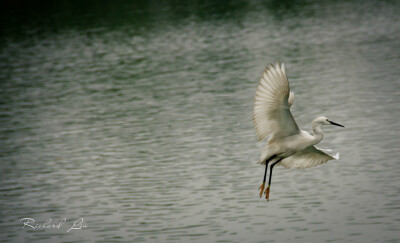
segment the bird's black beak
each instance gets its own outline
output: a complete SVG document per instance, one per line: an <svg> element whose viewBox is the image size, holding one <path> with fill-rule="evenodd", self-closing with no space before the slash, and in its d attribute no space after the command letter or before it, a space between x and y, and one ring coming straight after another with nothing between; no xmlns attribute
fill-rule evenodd
<svg viewBox="0 0 400 243"><path fill-rule="evenodd" d="M336 123L332 121L329 121L330 124L342 127L345 127L343 125Z"/></svg>

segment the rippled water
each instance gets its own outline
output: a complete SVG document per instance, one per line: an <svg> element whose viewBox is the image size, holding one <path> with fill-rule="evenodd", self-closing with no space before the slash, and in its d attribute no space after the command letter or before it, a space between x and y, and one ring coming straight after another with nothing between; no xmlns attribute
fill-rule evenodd
<svg viewBox="0 0 400 243"><path fill-rule="evenodd" d="M86 11L72 4L37 7L36 11L14 11L2 17L3 25L0 54L0 236L4 242L44 241L61 242L103 241L108 242L294 242L398 242L400 226L399 104L400 100L400 14L398 2L337 1L333 2L308 1L301 3L288 1L250 2L161 2L153 1L86 6ZM323 114L347 128L326 127L322 147L341 151L341 160L306 170L288 170L280 167L275 169L269 202L258 197L258 188L262 180L264 168L256 164L263 143L257 143L251 116L255 87L265 66L274 61L284 61L292 89L297 96L291 111L301 128L310 131L310 120ZM51 217L55 225L65 217L68 221L58 229L37 229L23 228L20 219L27 217L43 223ZM83 218L86 228L67 231L78 218Z"/></svg>

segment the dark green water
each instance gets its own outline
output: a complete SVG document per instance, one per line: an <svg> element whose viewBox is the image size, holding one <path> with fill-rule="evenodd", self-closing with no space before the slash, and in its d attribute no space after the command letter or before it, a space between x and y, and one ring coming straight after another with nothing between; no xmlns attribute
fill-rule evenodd
<svg viewBox="0 0 400 243"><path fill-rule="evenodd" d="M0 239L5 242L87 242L332 242L399 242L400 218L399 106L400 102L400 3L395 1L210 1L99 1L89 1L79 4L66 1L57 3L3 3L1 8L0 71ZM265 66L276 61L284 61L292 89L296 95L292 113L302 129L310 131L310 121L321 114L345 125L346 129L326 127L324 140L320 146L340 151L341 160L306 170L275 169L270 202L257 196L264 169L256 164L263 144L257 142L251 117L255 87ZM53 225L65 217L68 221L58 229L34 229L22 227L21 218L32 218L42 224L51 217ZM83 218L86 228L67 231L78 218Z"/></svg>

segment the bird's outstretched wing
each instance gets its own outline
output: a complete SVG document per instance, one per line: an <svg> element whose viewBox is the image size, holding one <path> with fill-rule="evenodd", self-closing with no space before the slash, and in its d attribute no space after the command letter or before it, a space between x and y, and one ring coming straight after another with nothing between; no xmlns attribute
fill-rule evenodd
<svg viewBox="0 0 400 243"><path fill-rule="evenodd" d="M281 68L277 62L275 69L272 64L266 68L260 80L256 90L253 115L253 119L258 139L260 141L271 135L275 138L282 138L288 136L294 135L299 133L299 129L290 111L290 107L294 100L294 96L293 92L290 92L289 83L285 71L283 62Z"/></svg>
<svg viewBox="0 0 400 243"><path fill-rule="evenodd" d="M339 158L339 153L335 153L337 154L335 156L331 156L313 146L310 146L305 149L298 152L293 155L282 160L279 164L285 167L286 168L308 168L320 165L327 162L328 161L333 159L338 160Z"/></svg>

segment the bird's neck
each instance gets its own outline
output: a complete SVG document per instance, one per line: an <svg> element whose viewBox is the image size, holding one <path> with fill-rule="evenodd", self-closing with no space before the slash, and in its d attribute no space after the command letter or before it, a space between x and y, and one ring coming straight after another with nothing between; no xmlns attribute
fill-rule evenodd
<svg viewBox="0 0 400 243"><path fill-rule="evenodd" d="M321 128L321 124L319 123L314 123L313 121L312 125L312 129L314 134L313 142L312 140L313 144L317 144L318 143L323 139L323 135L324 135L322 130Z"/></svg>

